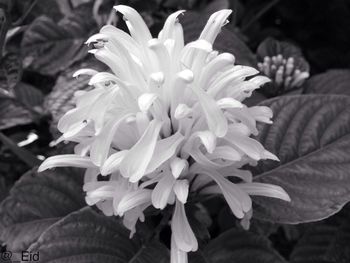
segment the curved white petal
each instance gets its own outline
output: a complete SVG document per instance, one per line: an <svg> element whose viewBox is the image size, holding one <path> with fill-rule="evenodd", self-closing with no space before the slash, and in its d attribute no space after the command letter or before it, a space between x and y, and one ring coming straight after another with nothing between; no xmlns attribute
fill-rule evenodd
<svg viewBox="0 0 350 263"><path fill-rule="evenodd" d="M151 34L146 24L140 14L134 9L128 6L124 5L116 5L118 6L114 6L114 9L119 12L123 14L125 20L131 35L140 45L142 45L146 46L148 41L152 38Z"/></svg>
<svg viewBox="0 0 350 263"><path fill-rule="evenodd" d="M198 98L200 104L203 112L204 112L207 122L209 129L218 137L224 137L227 132L228 126L227 120L223 113L217 104L216 101L203 90L200 88L195 87L192 89Z"/></svg>
<svg viewBox="0 0 350 263"><path fill-rule="evenodd" d="M212 169L205 169L194 165L192 169L208 176L217 183L221 190L224 196L234 215L238 218L243 218L245 212L249 211L252 206L252 202L248 194L240 189L237 185L231 182L216 171Z"/></svg>
<svg viewBox="0 0 350 263"><path fill-rule="evenodd" d="M76 71L73 75L74 78L79 77L81 75L85 75L92 76L98 73L99 72L93 69L89 69L85 68L87 69L80 69Z"/></svg>
<svg viewBox="0 0 350 263"><path fill-rule="evenodd" d="M209 42L212 43L214 42L217 36L221 30L221 27L225 25L227 21L228 16L232 13L232 10L224 9L223 9L211 15L208 21L199 38L204 39Z"/></svg>
<svg viewBox="0 0 350 263"><path fill-rule="evenodd" d="M219 72L225 70L228 66L233 65L235 61L235 57L232 54L228 53L222 53L213 59L204 67L199 79L199 84L197 84L201 87L205 87L204 89L206 90L206 86L207 86L210 80Z"/></svg>
<svg viewBox="0 0 350 263"><path fill-rule="evenodd" d="M266 159L279 160L276 156L269 152L265 150L263 146L257 141L247 136L242 135L239 131L231 129L228 133L228 137L230 138L230 142L240 150L246 154L250 157L255 160Z"/></svg>
<svg viewBox="0 0 350 263"><path fill-rule="evenodd" d="M174 38L174 34L175 26L178 22L178 16L184 13L186 11L184 10L180 10L175 12L168 17L165 22L162 30L159 37L158 38L163 41L164 41L168 39L172 39Z"/></svg>
<svg viewBox="0 0 350 263"><path fill-rule="evenodd" d="M41 172L54 167L64 167L71 166L69 167L90 168L94 168L95 166L91 161L89 157L76 155L74 154L66 154L62 155L58 155L47 158L43 163L39 166L38 171Z"/></svg>
<svg viewBox="0 0 350 263"><path fill-rule="evenodd" d="M114 194L115 188L115 186L107 185L103 185L105 186L102 186L90 191L88 191L85 199L87 203L87 204L91 206L96 204L97 202L108 199L112 199Z"/></svg>
<svg viewBox="0 0 350 263"><path fill-rule="evenodd" d="M223 109L230 108L243 108L243 104L237 100L236 100L232 98L222 98L217 101L218 106Z"/></svg>
<svg viewBox="0 0 350 263"><path fill-rule="evenodd" d="M150 123L147 129L142 136L138 142L132 147L124 158L120 166L120 171L123 176L127 178L132 182L136 182L141 179L144 175L146 171L147 167L151 160L155 149L157 140L162 124L161 122L154 120L150 122Z"/></svg>
<svg viewBox="0 0 350 263"><path fill-rule="evenodd" d="M164 209L167 204L175 182L175 179L170 175L163 175L163 178L161 178L155 187L152 192L152 198L151 196L153 206L158 209Z"/></svg>
<svg viewBox="0 0 350 263"><path fill-rule="evenodd" d="M244 183L238 184L239 187L250 195L254 195L270 197L281 199L290 203L291 199L285 190L279 186L270 184L252 182L250 183Z"/></svg>
<svg viewBox="0 0 350 263"><path fill-rule="evenodd" d="M110 147L114 137L117 130L120 126L128 117L133 116L133 114L131 113L126 112L122 112L118 114L120 115L115 116L115 118L111 120L107 124L101 131L99 135L97 136L92 144L90 153L90 157L93 163L99 166L101 166L107 158L110 150Z"/></svg>
<svg viewBox="0 0 350 263"><path fill-rule="evenodd" d="M155 148L154 153L150 162L147 168L146 173L150 173L152 172L162 164L169 159L174 156L179 146L185 137L179 132L175 134L165 139L158 141Z"/></svg>
<svg viewBox="0 0 350 263"><path fill-rule="evenodd" d="M116 153L115 153L108 157L108 158L104 163L101 169L101 175L105 175L110 174L118 170L123 159L127 153L127 150L122 150L124 151L119 151Z"/></svg>
<svg viewBox="0 0 350 263"><path fill-rule="evenodd" d="M242 156L241 155L240 153L231 147L226 145L222 146L220 146L216 147L214 151L205 155L208 157L212 160L217 159L223 159L233 161L240 161Z"/></svg>
<svg viewBox="0 0 350 263"><path fill-rule="evenodd" d="M118 215L123 216L125 212L126 212L132 209L150 201L151 199L151 195L152 191L148 189L140 189L135 191L127 193L123 196L119 203L116 211Z"/></svg>

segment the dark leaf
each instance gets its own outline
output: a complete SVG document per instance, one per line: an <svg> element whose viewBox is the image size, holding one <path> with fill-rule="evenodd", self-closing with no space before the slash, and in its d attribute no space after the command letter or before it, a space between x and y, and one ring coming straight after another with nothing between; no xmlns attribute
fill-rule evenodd
<svg viewBox="0 0 350 263"><path fill-rule="evenodd" d="M229 1L227 0L215 0L211 2L206 6L204 11L209 15L209 16L215 12L216 12L223 9L229 9Z"/></svg>
<svg viewBox="0 0 350 263"><path fill-rule="evenodd" d="M350 241L350 216L349 207L346 207L347 214L346 214L345 218L343 218L342 222L338 228L330 245L327 252L327 259L338 263L348 263L350 260L350 245L349 247Z"/></svg>
<svg viewBox="0 0 350 263"><path fill-rule="evenodd" d="M337 69L333 70L330 70L324 73L312 76L305 84L305 89L306 93L329 94L337 94L350 95L350 70L346 69Z"/></svg>
<svg viewBox="0 0 350 263"><path fill-rule="evenodd" d="M298 243L294 249L290 257L290 262L293 263L336 263L339 261L334 261L327 259L327 252L329 247L332 242L337 229L336 227L331 225L322 224L313 227L308 231Z"/></svg>
<svg viewBox="0 0 350 263"><path fill-rule="evenodd" d="M215 239L210 242L207 246L197 252L192 254L189 263L252 263L250 262L259 263L284 263L286 262L271 246L270 242L265 238L243 230L232 229L225 232Z"/></svg>
<svg viewBox="0 0 350 263"><path fill-rule="evenodd" d="M85 203L83 197L82 188L77 175L64 173L58 169L55 171L50 171L41 173L37 173L33 170L23 175L10 191L10 195L0 204L0 239L6 243L8 249L14 251L20 251L28 248L29 245L35 241L46 228L64 216L83 207Z"/></svg>
<svg viewBox="0 0 350 263"><path fill-rule="evenodd" d="M24 57L24 66L45 75L54 75L67 68L75 62L80 60L86 56L88 48L84 43L88 37L96 28L95 24L91 16L91 9L84 5L75 10L72 15L64 18L58 23L54 22L51 18L44 16L40 16L33 22L25 33L21 44Z"/></svg>
<svg viewBox="0 0 350 263"><path fill-rule="evenodd" d="M0 98L3 97L13 97L14 95L14 88L21 79L22 75L22 62L16 53L8 53L1 59L0 64Z"/></svg>
<svg viewBox="0 0 350 263"><path fill-rule="evenodd" d="M8 187L7 189L6 181L4 177L0 177L0 202L7 196L8 192Z"/></svg>
<svg viewBox="0 0 350 263"><path fill-rule="evenodd" d="M14 101L9 99L0 99L0 130L2 130L16 126L21 125L29 124L29 123L33 122L33 117L31 113L26 109Z"/></svg>
<svg viewBox="0 0 350 263"><path fill-rule="evenodd" d="M37 109L37 111L42 108L41 107L44 99L42 92L38 89L30 85L23 82L21 82L14 88L15 96L16 100L20 102L24 105L29 108L32 108L33 110Z"/></svg>
<svg viewBox="0 0 350 263"><path fill-rule="evenodd" d="M10 16L9 12L11 8L12 4L12 1L6 0L8 1L3 1L0 6L0 55L2 56L3 49L5 44L6 35L9 28L11 24Z"/></svg>
<svg viewBox="0 0 350 263"><path fill-rule="evenodd" d="M55 21L59 20L63 15L58 7L58 3L56 3L61 1L53 0L9 0L13 3L13 7L11 11L12 21L15 26L21 26L19 25L29 24L36 18L42 15L45 15L51 18Z"/></svg>
<svg viewBox="0 0 350 263"><path fill-rule="evenodd" d="M93 211L91 208L87 207L79 211L72 213L52 226L41 235L37 242L30 246L29 251L39 251L41 262L55 262L59 263L68 262L96 262L113 263L117 262L124 263L151 263L155 262L160 263L169 263L169 253L167 248L159 242L153 241L143 244L143 240L136 234L131 240L129 237L129 231L122 225L121 221L113 217L108 217Z"/></svg>
<svg viewBox="0 0 350 263"><path fill-rule="evenodd" d="M339 211L350 199L350 177L348 172L350 168L350 99L346 96L298 95L300 96L285 96L265 101L261 105L270 106L275 115L273 125L259 125L260 135L256 138L263 144L265 148L278 156L281 162L264 161L255 169L256 174L255 181L274 184L280 186L290 195L292 202L288 202L264 197L258 197L254 199L257 206L253 213L257 218L279 223L297 223L321 220Z"/></svg>
<svg viewBox="0 0 350 263"><path fill-rule="evenodd" d="M196 204L191 205L186 206L186 214L187 216L192 229L197 239L200 244L206 244L210 239L210 234L208 230L208 229L212 223L211 220L210 216L206 208L200 204Z"/></svg>
<svg viewBox="0 0 350 263"><path fill-rule="evenodd" d="M296 245L290 257L292 263L348 263L350 260L350 249L349 245L350 241L350 212L348 204L340 212L328 219L318 223L306 225L308 229Z"/></svg>
<svg viewBox="0 0 350 263"><path fill-rule="evenodd" d="M20 159L24 162L30 167L33 167L41 164L41 161L34 155L29 151L25 149L20 147L14 142L9 138L2 133L0 131L0 141L7 147Z"/></svg>

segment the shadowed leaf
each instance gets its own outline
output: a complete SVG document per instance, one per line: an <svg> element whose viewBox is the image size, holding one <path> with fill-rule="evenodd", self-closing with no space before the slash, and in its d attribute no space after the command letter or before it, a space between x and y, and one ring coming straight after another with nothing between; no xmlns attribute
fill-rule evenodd
<svg viewBox="0 0 350 263"><path fill-rule="evenodd" d="M96 262L113 263L117 262L124 263L169 263L169 253L167 248L159 242L154 241L144 244L140 236L137 233L131 240L129 237L129 232L116 217L109 217L97 213L88 207L71 214L53 225L42 234L36 243L30 246L29 251L40 251L40 260L44 262L55 262L59 263L70 262L82 263L83 262Z"/></svg>
<svg viewBox="0 0 350 263"><path fill-rule="evenodd" d="M191 253L190 263L250 263L252 262L257 263L283 263L287 262L271 247L269 240L261 236L259 236L247 231L235 229L232 229L225 232L218 237L214 239L205 247L195 253Z"/></svg>
<svg viewBox="0 0 350 263"><path fill-rule="evenodd" d="M82 187L78 182L77 175L64 173L60 169L37 174L34 170L29 172L22 176L10 191L10 195L0 204L0 239L6 243L8 249L12 251L20 251L28 248L29 245L36 240L45 229L62 217L70 213L79 209L85 205L82 191Z"/></svg>

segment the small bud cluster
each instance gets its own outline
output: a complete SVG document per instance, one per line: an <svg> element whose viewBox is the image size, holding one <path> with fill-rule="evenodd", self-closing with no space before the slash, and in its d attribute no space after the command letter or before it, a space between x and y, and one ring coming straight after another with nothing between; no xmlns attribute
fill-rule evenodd
<svg viewBox="0 0 350 263"><path fill-rule="evenodd" d="M309 76L309 72L305 71L302 71L296 67L294 57L284 58L280 53L279 55L270 57L265 55L263 62L258 63L258 67L261 72L270 78L273 82L273 84L279 88L283 87L284 90L290 90L297 87L301 86Z"/></svg>

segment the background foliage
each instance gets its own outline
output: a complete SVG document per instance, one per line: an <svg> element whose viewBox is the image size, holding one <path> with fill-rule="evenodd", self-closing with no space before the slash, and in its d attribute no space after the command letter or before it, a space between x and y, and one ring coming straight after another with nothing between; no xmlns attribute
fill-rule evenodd
<svg viewBox="0 0 350 263"><path fill-rule="evenodd" d="M44 157L70 151L71 145L55 146L49 143L59 136L56 126L58 119L74 105L72 98L75 91L88 88L86 77L76 79L71 76L78 68L91 67L102 70L102 66L87 53L86 39L106 23L116 24L125 30L120 18L111 11L113 5L119 3L131 5L139 11L154 34L158 33L166 17L175 10L182 9L188 10L181 19L187 43L197 37L210 14L220 9L229 8L234 10L230 24L226 25L216 41L215 49L235 54L237 63L255 67L266 58L281 55L294 60L294 69L310 73L311 77L296 87L276 84L272 75L272 83L254 94L246 103L250 105L262 104L271 107L275 113L273 125L260 125L258 140L270 151L279 156L281 162L264 162L255 167L246 167L254 172L256 181L281 185L291 196L292 202L288 204L262 197L254 199L254 214L249 231L243 230L222 200L215 198L199 203L191 203L186 214L200 243L199 251L190 254L190 262L231 263L259 262L321 263L350 262L350 208L347 204L350 200L350 68L350 1L276 0L152 0L148 1L134 0L115 1L111 0L0 0L0 226L0 238L2 250L19 251L26 249L41 252L41 262L169 262L169 228L162 220L162 215L151 210L145 224L138 225L138 233L132 240L117 218L102 217L94 208L85 207L81 171L73 169L58 169L38 174L36 168Z"/></svg>

